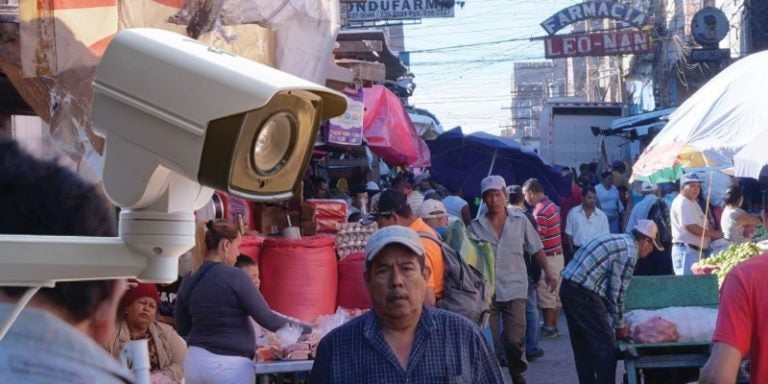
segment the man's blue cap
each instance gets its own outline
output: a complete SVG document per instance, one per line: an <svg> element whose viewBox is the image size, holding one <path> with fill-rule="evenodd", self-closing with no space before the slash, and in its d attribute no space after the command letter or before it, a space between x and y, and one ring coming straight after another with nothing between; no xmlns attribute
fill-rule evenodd
<svg viewBox="0 0 768 384"><path fill-rule="evenodd" d="M684 185L691 183L700 183L703 181L694 173L688 173L684 175L683 175L681 179L680 184L681 186Z"/></svg>

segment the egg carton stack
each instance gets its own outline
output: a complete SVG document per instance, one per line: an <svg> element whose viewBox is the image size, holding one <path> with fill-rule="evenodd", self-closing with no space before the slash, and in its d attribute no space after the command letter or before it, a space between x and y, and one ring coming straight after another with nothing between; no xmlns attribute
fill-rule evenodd
<svg viewBox="0 0 768 384"><path fill-rule="evenodd" d="M359 223L347 223L341 224L335 238L337 251L340 260L342 260L351 254L358 253L364 253L367 242L369 236L378 229L377 224L373 223L369 225L363 225Z"/></svg>

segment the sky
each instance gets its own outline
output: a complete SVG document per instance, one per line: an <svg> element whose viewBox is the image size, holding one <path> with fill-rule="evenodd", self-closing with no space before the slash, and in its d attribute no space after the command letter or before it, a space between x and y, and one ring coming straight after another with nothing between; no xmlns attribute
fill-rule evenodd
<svg viewBox="0 0 768 384"><path fill-rule="evenodd" d="M445 130L460 126L465 133L483 131L493 134L500 134L503 125L510 124L511 78L515 62L544 61L544 40L530 41L531 37L544 37L546 33L539 24L559 10L581 2L577 0L465 0L465 7L455 6L455 18L423 19L421 24L405 25L405 47L410 53L410 70L415 76L416 88L409 102L419 108L425 108L436 115ZM458 48L446 47L465 46Z"/></svg>

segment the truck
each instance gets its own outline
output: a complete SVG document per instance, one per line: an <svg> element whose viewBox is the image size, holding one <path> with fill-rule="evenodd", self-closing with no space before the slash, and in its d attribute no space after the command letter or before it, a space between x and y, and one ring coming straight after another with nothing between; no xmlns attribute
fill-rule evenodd
<svg viewBox="0 0 768 384"><path fill-rule="evenodd" d="M601 141L603 141L606 154L606 160L609 164L615 160L625 160L624 151L624 138L617 136L605 136L601 133L609 129L611 121L623 117L623 105L619 103L597 102L590 102L564 99L549 100L543 105L539 122L540 156L551 164L563 166L578 168L580 164L601 160Z"/></svg>

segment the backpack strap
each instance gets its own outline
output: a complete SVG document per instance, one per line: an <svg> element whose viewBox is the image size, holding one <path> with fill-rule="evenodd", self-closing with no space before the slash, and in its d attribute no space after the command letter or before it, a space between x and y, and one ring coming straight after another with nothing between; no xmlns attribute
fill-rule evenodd
<svg viewBox="0 0 768 384"><path fill-rule="evenodd" d="M440 247L441 253L443 257L443 262L445 265L445 253L443 249L446 245L437 237L432 234L432 233L424 231L417 231L418 235L422 238L426 238L436 243ZM459 270L459 281L462 282L464 281L464 271L462 268L458 268ZM458 261L462 264L463 260L461 256L458 252L454 250L459 260ZM444 266L444 274L448 271Z"/></svg>
<svg viewBox="0 0 768 384"><path fill-rule="evenodd" d="M425 231L417 231L417 234L422 238L426 238L431 240L437 243L442 247L442 241L439 237L439 233L437 236L429 232Z"/></svg>

